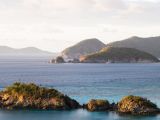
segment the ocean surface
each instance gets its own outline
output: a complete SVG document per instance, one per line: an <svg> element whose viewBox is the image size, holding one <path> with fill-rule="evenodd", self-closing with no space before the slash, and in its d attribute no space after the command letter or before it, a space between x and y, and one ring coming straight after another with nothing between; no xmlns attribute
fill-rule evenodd
<svg viewBox="0 0 160 120"><path fill-rule="evenodd" d="M128 95L139 95L147 98L155 103L160 107L160 64L156 63L148 64L49 64L47 59L40 59L25 58L21 59L5 58L0 58L0 88L2 89L6 86L18 81L25 82L32 82L46 87L55 88L71 97L75 99L82 104L87 102L90 99L96 98L107 99L111 102L116 102L120 100L123 96ZM0 110L0 120L76 120L137 120L160 120L160 115L156 116L147 116L143 117L137 116L121 116L113 112L88 112L82 109L77 110L69 111L6 111Z"/></svg>

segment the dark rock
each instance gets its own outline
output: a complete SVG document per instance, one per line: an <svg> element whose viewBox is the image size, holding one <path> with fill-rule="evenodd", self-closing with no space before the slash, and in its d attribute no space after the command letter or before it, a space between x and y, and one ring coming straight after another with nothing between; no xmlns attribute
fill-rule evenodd
<svg viewBox="0 0 160 120"><path fill-rule="evenodd" d="M50 63L65 63L64 59L62 58L64 57L59 56L57 57L56 58L51 60Z"/></svg>
<svg viewBox="0 0 160 120"><path fill-rule="evenodd" d="M55 63L65 63L64 59L62 58L64 57L59 56L55 59Z"/></svg>

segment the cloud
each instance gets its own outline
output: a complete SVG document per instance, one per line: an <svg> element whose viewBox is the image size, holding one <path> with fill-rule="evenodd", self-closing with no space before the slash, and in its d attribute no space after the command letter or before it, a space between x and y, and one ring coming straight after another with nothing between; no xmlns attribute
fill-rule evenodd
<svg viewBox="0 0 160 120"><path fill-rule="evenodd" d="M116 15L118 16L115 16L115 19L117 19L123 24L132 25L137 26L135 25L140 25L144 26L153 25L151 26L159 24L160 17L159 14L160 6L160 2L158 1L142 0L144 1L136 1L128 2L128 8L125 10L123 10Z"/></svg>
<svg viewBox="0 0 160 120"><path fill-rule="evenodd" d="M24 24L25 23L29 24L34 23L32 24L41 23L49 23L69 25L85 25L91 25L100 23L111 22L109 23L113 24L117 23L120 24L120 22L127 24L128 23L130 24L133 20L136 21L141 21L150 22L154 21L159 20L159 15L158 11L160 10L160 4L157 3L157 1L151 2L153 1L145 0L140 1L134 0L67 0L69 1L63 0L10 0L0 0L0 15L3 16L0 20L0 23L16 23L20 24L20 23ZM142 17L144 18L148 18L148 20L141 19ZM117 20L118 17L118 22Z"/></svg>
<svg viewBox="0 0 160 120"><path fill-rule="evenodd" d="M127 7L125 2L122 0L94 0L96 1L96 5L95 5L98 10L109 11L111 11L114 10L112 11L117 10L121 10L126 8Z"/></svg>
<svg viewBox="0 0 160 120"><path fill-rule="evenodd" d="M93 37L99 37L103 40L107 41L107 39L114 40L127 37L131 35L144 35L149 34L154 31L155 34L159 34L159 24L160 18L159 14L160 8L159 0L0 0L0 17L1 15L0 24L0 40L1 44L5 44L12 43L12 45L19 46L29 45L33 44L41 47L62 49L61 45L67 45L66 48L70 43L75 43L82 39ZM59 45L53 45L54 41L58 44ZM47 46L44 46L46 42L47 40ZM64 41L71 41L68 43Z"/></svg>

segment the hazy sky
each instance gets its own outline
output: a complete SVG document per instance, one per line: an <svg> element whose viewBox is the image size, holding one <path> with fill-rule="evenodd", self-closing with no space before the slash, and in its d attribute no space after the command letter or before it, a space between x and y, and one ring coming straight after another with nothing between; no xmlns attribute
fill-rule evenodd
<svg viewBox="0 0 160 120"><path fill-rule="evenodd" d="M91 38L97 38L101 40L106 43L117 40L120 40L132 36L139 36L143 37L154 36L160 36L160 0L0 0L0 45L7 45L12 47L19 48L30 46L34 46L42 49L51 51L55 52L60 51L64 48L74 44L84 39Z"/></svg>

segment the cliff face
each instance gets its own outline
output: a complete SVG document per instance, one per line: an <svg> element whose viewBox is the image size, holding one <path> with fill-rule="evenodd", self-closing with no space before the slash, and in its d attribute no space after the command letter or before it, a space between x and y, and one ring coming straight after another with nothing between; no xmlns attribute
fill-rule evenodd
<svg viewBox="0 0 160 120"><path fill-rule="evenodd" d="M96 53L84 56L83 55L80 59L81 62L88 63L107 63L105 62L112 63L143 63L158 62L159 60L157 58L150 54L136 49L131 48L127 48L111 47L107 47L105 48L104 48L98 52Z"/></svg>
<svg viewBox="0 0 160 120"><path fill-rule="evenodd" d="M67 48L66 49L61 52L63 53L61 53L64 58L72 59L77 58L81 57L79 56L90 54L98 51L104 47L105 47L105 44L100 41L99 40L94 38L95 39L89 39L82 41L71 47Z"/></svg>
<svg viewBox="0 0 160 120"><path fill-rule="evenodd" d="M78 108L80 106L79 103L72 99L67 96L66 96L54 89L50 89L42 87L40 87L34 84L28 84L18 83L14 83L14 84L8 87L3 91L0 92L0 108L3 109L42 109L61 110Z"/></svg>

